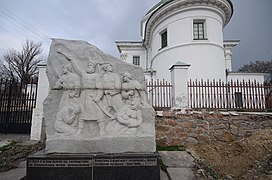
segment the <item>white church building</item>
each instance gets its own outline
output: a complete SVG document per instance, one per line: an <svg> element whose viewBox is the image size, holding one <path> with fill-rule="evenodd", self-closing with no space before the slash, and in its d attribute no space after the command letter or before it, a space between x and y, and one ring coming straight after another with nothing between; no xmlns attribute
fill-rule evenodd
<svg viewBox="0 0 272 180"><path fill-rule="evenodd" d="M188 81L193 80L215 80L220 80L225 81L234 80L245 81L249 80L253 81L264 82L264 74L256 73L238 73L232 72L232 48L239 44L239 40L223 40L223 28L230 22L233 14L233 5L231 0L162 0L148 11L143 17L141 23L141 35L142 39L138 41L121 41L115 42L120 53L121 60L142 67L148 81L159 79L164 79L172 84L173 106L180 107L188 107ZM33 112L31 135L31 139L38 140L41 138L42 127L43 107L42 103L48 93L49 82L46 76L46 63L39 65L39 81L36 107ZM243 92L239 91L234 93L242 94ZM245 97L241 95L238 97Z"/></svg>
<svg viewBox="0 0 272 180"><path fill-rule="evenodd" d="M142 39L138 41L117 41L116 44L122 60L142 67L148 80L155 79L163 79L173 83L174 69L183 69L181 74L186 75L185 77L177 77L182 81L186 82L191 79L205 80L210 79L227 81L227 79L236 79L237 73L232 75L232 48L238 44L240 40L223 40L223 28L229 23L233 14L233 3L229 0L162 0L146 13L142 19L141 24L141 35ZM250 78L262 80L263 76L256 74Z"/></svg>
<svg viewBox="0 0 272 180"><path fill-rule="evenodd" d="M173 85L172 94L172 100L173 106L182 107L188 107L187 97L188 99L188 80L199 81L203 80L216 81L220 80L224 82L249 80L253 81L264 82L264 74L258 73L240 73L232 72L232 48L239 44L240 40L224 40L224 36L223 32L224 28L230 21L232 17L234 9L231 0L162 0L146 13L142 19L141 24L141 35L142 39L138 41L117 41L116 44L120 54L120 58L124 61L136 65L141 66L145 73L147 81L161 80L165 80Z"/></svg>

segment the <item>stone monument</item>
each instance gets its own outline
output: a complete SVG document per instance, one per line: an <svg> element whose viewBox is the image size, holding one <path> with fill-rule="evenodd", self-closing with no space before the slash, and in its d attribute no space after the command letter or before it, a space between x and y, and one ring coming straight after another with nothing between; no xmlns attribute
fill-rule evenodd
<svg viewBox="0 0 272 180"><path fill-rule="evenodd" d="M50 92L44 103L44 116L46 128L46 148L44 154L31 157L28 160L28 178L34 177L33 168L60 167L64 172L67 167L79 168L82 166L85 175L89 173L91 179L108 179L101 176L110 171L115 173L110 179L127 179L122 177L117 172L121 171L128 179L132 179L130 173L139 171L140 176L135 178L148 179L159 179L158 158L156 154L155 137L155 116L153 108L148 103L145 84L145 78L142 69L137 66L129 64L104 53L96 47L83 41L78 41L58 39L53 39L47 63L47 74L50 86ZM51 174L58 174L59 169L55 169ZM69 164L71 160L77 162L76 165ZM68 177L78 177L78 175L73 174ZM147 171L146 178L142 173ZM153 169L148 170L148 167Z"/></svg>

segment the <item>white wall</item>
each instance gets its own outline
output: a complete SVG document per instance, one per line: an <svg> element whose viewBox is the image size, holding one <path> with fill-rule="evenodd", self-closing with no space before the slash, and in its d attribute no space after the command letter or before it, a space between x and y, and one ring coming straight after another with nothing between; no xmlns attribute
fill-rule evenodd
<svg viewBox="0 0 272 180"><path fill-rule="evenodd" d="M249 81L253 82L255 81L261 83L263 83L265 80L265 75L267 74L261 73L229 73L228 77L228 81L237 81L241 82L243 81L247 82Z"/></svg>
<svg viewBox="0 0 272 180"><path fill-rule="evenodd" d="M226 48L225 51L225 64L226 68L228 71L232 71L232 53L230 48Z"/></svg>
<svg viewBox="0 0 272 180"><path fill-rule="evenodd" d="M42 132L42 128L43 110L43 103L44 99L48 96L49 90L49 83L48 79L46 75L46 64L43 64L38 66L39 68L39 72L38 85L37 96L36 107L37 108L33 109L32 121L31 128L31 132L30 139L33 140L41 140Z"/></svg>
<svg viewBox="0 0 272 180"><path fill-rule="evenodd" d="M140 56L140 67L141 65L142 69L146 69L146 54L144 48L137 48L139 49L133 48L125 48L127 49L122 49L122 54L126 54L125 59L124 58L120 58L123 60L128 63L133 64L133 56Z"/></svg>
<svg viewBox="0 0 272 180"><path fill-rule="evenodd" d="M219 79L226 80L225 69L225 59L223 43L223 25L221 16L214 11L207 9L192 9L190 10L172 14L167 16L167 18L161 20L153 27L151 45L149 49L150 59L152 61L152 68L157 71L157 78L162 79L170 80L170 73L168 69L176 62L180 61L191 65L188 71L188 79ZM193 19L206 19L206 31L208 40L193 40ZM167 28L168 34L168 46L162 49L161 49L161 39L160 32Z"/></svg>

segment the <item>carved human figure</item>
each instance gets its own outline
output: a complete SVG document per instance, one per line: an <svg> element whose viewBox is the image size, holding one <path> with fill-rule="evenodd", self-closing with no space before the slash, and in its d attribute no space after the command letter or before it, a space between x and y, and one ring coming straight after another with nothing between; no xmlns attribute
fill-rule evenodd
<svg viewBox="0 0 272 180"><path fill-rule="evenodd" d="M148 105L147 101L147 97L145 89L144 89L142 84L138 81L136 80L132 80L130 73L126 72L122 74L123 76L122 93L122 97L126 99L128 99L136 94L138 94L141 101L141 104L145 106L146 105Z"/></svg>
<svg viewBox="0 0 272 180"><path fill-rule="evenodd" d="M55 129L57 133L60 133L64 135L70 135L76 132L77 128L78 120L78 116L80 112L79 100L80 90L80 80L78 76L71 71L71 66L67 65L69 66L63 66L63 73L60 77L60 78L56 83L53 89L63 89L64 91L60 102L56 120L54 126Z"/></svg>
<svg viewBox="0 0 272 180"><path fill-rule="evenodd" d="M79 127L77 133L78 134L82 133L85 125L87 121L95 121L97 122L99 127L100 135L104 135L106 119L108 119L106 114L105 111L107 111L105 104L101 101L101 99L103 95L103 91L102 76L98 73L96 71L96 64L90 61L88 62L86 71L80 71L73 60L69 58L68 59L72 64L76 71L82 79L82 84L81 88L82 90L80 99L81 101L81 112L79 122Z"/></svg>
<svg viewBox="0 0 272 180"><path fill-rule="evenodd" d="M122 96L126 102L126 104L117 111L116 118L116 120L114 120L110 123L109 130L110 134L115 135L135 135L137 132L138 127L143 123L142 114L141 110L142 106L146 104L146 98L144 89L141 84L137 81L132 79L130 74L126 72L127 73L123 73L123 81L124 81L122 85Z"/></svg>
<svg viewBox="0 0 272 180"><path fill-rule="evenodd" d="M112 65L108 63L107 63L102 66L102 67L105 72L102 79L103 79L104 93L108 103L108 106L112 108L115 112L115 113L119 110L125 105L123 101L122 102L121 89L121 79L119 75L115 73L113 73Z"/></svg>
<svg viewBox="0 0 272 180"><path fill-rule="evenodd" d="M140 98L138 93L135 93L126 100L126 104L117 112L116 118L117 119L112 121L109 128L110 128L109 132L113 135L135 135L137 132L138 127L143 123L141 108Z"/></svg>

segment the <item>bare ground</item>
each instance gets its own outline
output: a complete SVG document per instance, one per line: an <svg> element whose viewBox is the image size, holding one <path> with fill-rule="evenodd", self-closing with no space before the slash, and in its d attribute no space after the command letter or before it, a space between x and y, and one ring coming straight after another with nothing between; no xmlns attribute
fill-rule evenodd
<svg viewBox="0 0 272 180"><path fill-rule="evenodd" d="M28 141L26 137L17 135L7 135L6 134L4 138L1 137L5 135L1 135L0 139L8 138L10 140L10 144L4 146L0 148L0 172L4 172L16 167L19 162L26 160L27 156L36 152L44 148L45 147L44 143L36 141Z"/></svg>
<svg viewBox="0 0 272 180"><path fill-rule="evenodd" d="M200 179L244 179L249 180L254 179L267 180L272 179L272 129L267 130L263 130L248 137L243 139L227 143L219 143L201 144L189 147L188 146L188 150L197 160L197 164L200 169L198 173Z"/></svg>

